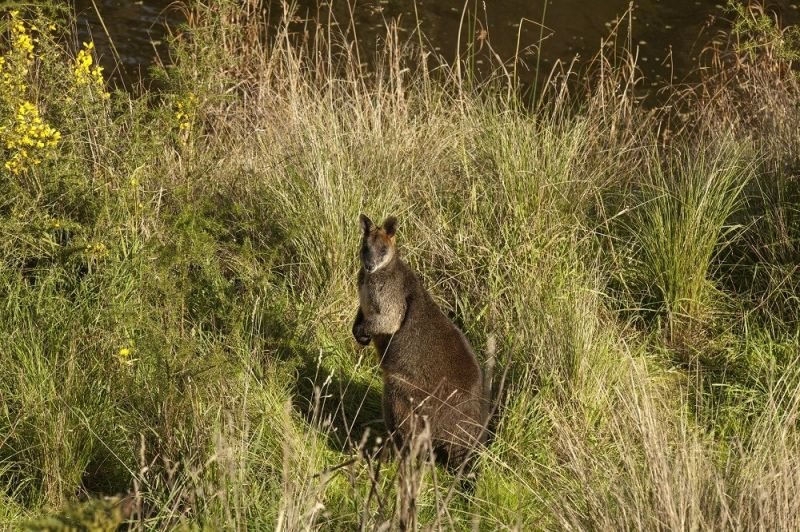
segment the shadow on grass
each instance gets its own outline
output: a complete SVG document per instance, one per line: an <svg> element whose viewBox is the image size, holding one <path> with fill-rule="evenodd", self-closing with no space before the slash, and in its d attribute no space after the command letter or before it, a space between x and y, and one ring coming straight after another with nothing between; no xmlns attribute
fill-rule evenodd
<svg viewBox="0 0 800 532"><path fill-rule="evenodd" d="M351 451L355 449L371 449L378 445L376 438L385 438L385 428L382 417L381 392L368 384L354 379L343 372L332 373L318 363L314 357L304 356L301 363L297 368L297 378L294 389L294 405L303 415L309 423L316 427L326 436L327 444L330 449L341 452Z"/></svg>

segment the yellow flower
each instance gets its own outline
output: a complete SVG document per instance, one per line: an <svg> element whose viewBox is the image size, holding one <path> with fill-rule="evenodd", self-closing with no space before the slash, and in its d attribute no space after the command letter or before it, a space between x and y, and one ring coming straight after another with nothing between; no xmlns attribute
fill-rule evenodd
<svg viewBox="0 0 800 532"><path fill-rule="evenodd" d="M193 93L189 92L184 98L176 101L174 116L180 130L190 130L196 115L196 104L197 98Z"/></svg>
<svg viewBox="0 0 800 532"><path fill-rule="evenodd" d="M101 242L94 243L87 243L84 247L84 251L88 259L97 260L102 259L108 256L108 248Z"/></svg>
<svg viewBox="0 0 800 532"><path fill-rule="evenodd" d="M118 361L123 365L129 366L133 366L137 359L131 358L133 352L132 348L127 347L123 347L119 349L117 357Z"/></svg>
<svg viewBox="0 0 800 532"><path fill-rule="evenodd" d="M94 42L83 42L83 49L79 51L75 59L75 64L73 71L76 83L79 87L90 86L94 86L99 92L100 96L104 99L108 99L110 95L105 89L105 83L102 75L103 67L94 64L94 59L92 53L94 46Z"/></svg>
<svg viewBox="0 0 800 532"><path fill-rule="evenodd" d="M38 165L58 143L61 137L61 133L43 121L40 116L38 109L33 103L26 100L17 106L15 115L10 119L8 123L0 127L0 144L4 145L9 152L4 167L11 172L16 175L24 171L30 166Z"/></svg>
<svg viewBox="0 0 800 532"><path fill-rule="evenodd" d="M19 17L19 11L15 10L10 13L9 49L0 59L0 101L12 106L23 97L27 90L26 79L34 60L34 44L36 40L31 37L27 26Z"/></svg>
<svg viewBox="0 0 800 532"><path fill-rule="evenodd" d="M11 17L11 41L12 49L23 53L28 59L32 60L34 47L33 44L33 39L31 38L23 21L19 20L19 12L15 10L10 13Z"/></svg>

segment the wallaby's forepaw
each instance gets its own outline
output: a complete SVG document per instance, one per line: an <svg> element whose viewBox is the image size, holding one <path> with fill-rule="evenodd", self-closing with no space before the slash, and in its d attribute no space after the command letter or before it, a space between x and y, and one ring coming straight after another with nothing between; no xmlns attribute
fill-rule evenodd
<svg viewBox="0 0 800 532"><path fill-rule="evenodd" d="M358 323L353 326L352 331L353 335L358 343L362 345L367 345L371 342L371 337L365 332L362 324Z"/></svg>
<svg viewBox="0 0 800 532"><path fill-rule="evenodd" d="M360 344L365 346L370 344L369 343L371 342L371 338L368 336L356 336L356 341Z"/></svg>

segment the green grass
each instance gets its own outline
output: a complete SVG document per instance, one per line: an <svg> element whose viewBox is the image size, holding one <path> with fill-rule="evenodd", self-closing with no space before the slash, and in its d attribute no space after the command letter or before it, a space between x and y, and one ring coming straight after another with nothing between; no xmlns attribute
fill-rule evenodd
<svg viewBox="0 0 800 532"><path fill-rule="evenodd" d="M63 137L53 157L17 176L0 172L0 524L10 529L81 523L113 528L124 519L135 529L395 529L413 494L417 524L434 529L797 529L800 514L798 320L798 194L800 90L787 53L775 53L777 29L741 11L736 41L716 53L729 58L692 90L674 90L666 110L647 109L633 96L631 63L608 64L581 86L554 81L533 108L516 99L501 71L489 82L459 79L451 68L423 66L415 47L392 44L367 69L328 27L304 44L282 27L267 30L245 9L224 2L194 7L193 25L172 45L174 65L161 72L162 92L115 93L108 102L70 84L72 55L54 39L38 44L47 54L30 74L30 94ZM400 217L399 246L440 305L465 332L483 363L496 345L495 379L506 376L494 437L480 454L473 489L441 467L380 462L368 454L381 434L380 378L372 349L359 349L349 333L355 313L359 212ZM190 109L189 127L181 130L178 101Z"/></svg>

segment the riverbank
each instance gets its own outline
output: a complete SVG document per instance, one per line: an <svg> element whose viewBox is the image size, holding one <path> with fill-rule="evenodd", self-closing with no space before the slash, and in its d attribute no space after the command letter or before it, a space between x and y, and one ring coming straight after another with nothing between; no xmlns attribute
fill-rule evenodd
<svg viewBox="0 0 800 532"><path fill-rule="evenodd" d="M535 101L518 99L513 76L500 69L490 81L473 82L467 60L454 68L418 60L424 50L390 32L374 69L366 70L353 48L325 28L306 43L262 26L253 14L224 4L191 12L192 27L173 43L174 64L160 75L166 91L138 96L108 92L89 45L70 52L61 47L60 29L20 12L2 48L16 88L2 104L4 159L18 162L0 170L0 351L5 361L0 372L0 522L13 529L28 523L131 519L135 528L395 528L408 497L415 496L418 523L435 528L585 529L798 529L798 433L800 246L800 133L798 126L797 34L776 29L760 13L741 10L732 38L720 44L702 85L673 89L665 109L647 109L635 98L637 73L631 58L609 53L583 81L565 83L557 75ZM395 465L363 458L380 432L380 380L372 350L359 348L352 338L360 213L398 216L401 252L480 354L496 351L496 376L506 375L496 433L479 458L473 489L463 489L447 471L424 463L401 478ZM22 154L34 124L48 136Z"/></svg>

